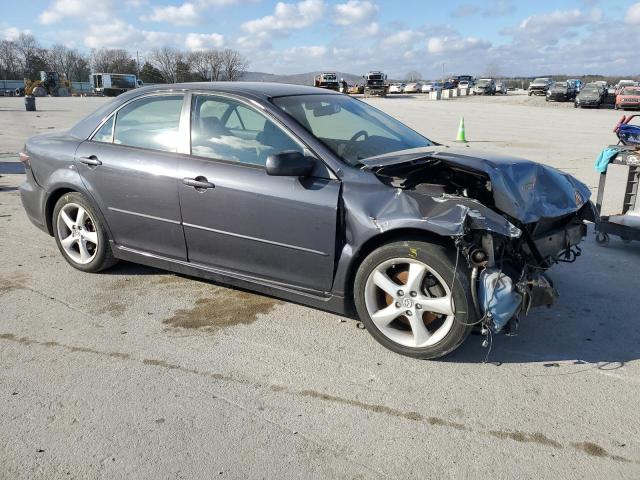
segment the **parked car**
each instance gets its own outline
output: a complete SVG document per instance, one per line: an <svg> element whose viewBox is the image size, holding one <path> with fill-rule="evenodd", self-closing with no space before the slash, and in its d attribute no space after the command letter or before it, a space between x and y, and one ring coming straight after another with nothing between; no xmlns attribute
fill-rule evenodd
<svg viewBox="0 0 640 480"><path fill-rule="evenodd" d="M636 109L640 107L640 87L624 87L616 96L615 109L620 109L624 110L631 109Z"/></svg>
<svg viewBox="0 0 640 480"><path fill-rule="evenodd" d="M578 79L569 79L566 81L572 84L573 84L576 94L579 93L583 85L583 84L582 80Z"/></svg>
<svg viewBox="0 0 640 480"><path fill-rule="evenodd" d="M576 258L572 249L586 234L585 220L595 220L588 187L567 173L531 161L439 146L396 120L365 103L337 92L304 86L269 83L223 82L156 85L130 91L105 104L67 131L41 134L29 139L20 155L27 176L20 188L24 210L35 225L54 237L63 259L85 273L105 270L121 259L226 283L342 314L358 317L377 341L395 352L418 358L433 358L456 350L476 324L495 332L515 330L518 318L532 307L554 303L555 290L545 272L560 258Z"/></svg>
<svg viewBox="0 0 640 480"><path fill-rule="evenodd" d="M443 84L438 82L433 82L431 83L427 83L422 85L421 91L424 93L428 93L432 91L441 91L443 88Z"/></svg>
<svg viewBox="0 0 640 480"><path fill-rule="evenodd" d="M458 88L465 89L472 88L473 86L473 82L464 80L465 81L460 81L458 85L460 87Z"/></svg>
<svg viewBox="0 0 640 480"><path fill-rule="evenodd" d="M394 83L396 84L392 84L389 88L389 93L403 93L404 91L405 85L400 83Z"/></svg>
<svg viewBox="0 0 640 480"><path fill-rule="evenodd" d="M496 93L503 94L507 94L507 88L505 84L501 82L497 82L496 85Z"/></svg>
<svg viewBox="0 0 640 480"><path fill-rule="evenodd" d="M576 92L575 87L573 83L569 81L563 82L556 82L551 86L547 92L546 97L546 101L573 101L576 96Z"/></svg>
<svg viewBox="0 0 640 480"><path fill-rule="evenodd" d="M637 82L633 80L620 80L614 87L616 96L619 92L620 92L626 87L633 87L638 86L638 82Z"/></svg>
<svg viewBox="0 0 640 480"><path fill-rule="evenodd" d="M528 90L528 96L535 95L546 95L548 90L552 85L554 81L549 78L543 77L534 79L534 81L530 83Z"/></svg>
<svg viewBox="0 0 640 480"><path fill-rule="evenodd" d="M473 89L473 95L495 95L496 91L496 84L494 80L485 78L486 79L479 79Z"/></svg>
<svg viewBox="0 0 640 480"><path fill-rule="evenodd" d="M585 85L576 97L574 101L574 108L592 107L599 108L603 102L606 92L600 84L590 83Z"/></svg>
<svg viewBox="0 0 640 480"><path fill-rule="evenodd" d="M419 83L409 83L405 85L404 93L417 93L421 92L422 85Z"/></svg>

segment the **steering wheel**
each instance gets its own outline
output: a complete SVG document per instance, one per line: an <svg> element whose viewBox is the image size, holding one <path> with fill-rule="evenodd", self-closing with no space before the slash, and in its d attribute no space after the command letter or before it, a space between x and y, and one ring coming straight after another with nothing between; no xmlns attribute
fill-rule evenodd
<svg viewBox="0 0 640 480"><path fill-rule="evenodd" d="M369 137L368 133L364 130L359 130L361 131L356 132L347 143L345 147L343 155L348 158L350 155L351 151L355 146L357 138L364 137L365 142Z"/></svg>

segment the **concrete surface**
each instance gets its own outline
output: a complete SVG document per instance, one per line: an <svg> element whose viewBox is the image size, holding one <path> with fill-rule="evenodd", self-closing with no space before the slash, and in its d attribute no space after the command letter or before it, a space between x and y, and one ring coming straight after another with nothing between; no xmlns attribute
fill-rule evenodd
<svg viewBox="0 0 640 480"><path fill-rule="evenodd" d="M37 113L24 112L21 98L0 98L0 431L0 479L229 478L564 478L640 478L640 337L637 286L640 245L613 240L609 248L598 247L590 236L577 263L556 266L551 273L562 296L556 308L536 310L522 322L519 337L495 336L487 364L480 337L472 335L460 349L441 361L415 361L386 351L352 321L301 306L123 262L104 274L92 275L73 270L60 256L52 239L31 225L22 211L16 187L22 181L15 155L30 134L70 125L105 100L93 98L39 99ZM610 130L620 114L612 111L578 111L563 105L546 106L543 98L506 97L431 102L418 98L373 99L369 101L437 141L453 140L460 116L464 115L471 146L524 156L568 170L594 188L598 179L591 164L601 148L615 140Z"/></svg>

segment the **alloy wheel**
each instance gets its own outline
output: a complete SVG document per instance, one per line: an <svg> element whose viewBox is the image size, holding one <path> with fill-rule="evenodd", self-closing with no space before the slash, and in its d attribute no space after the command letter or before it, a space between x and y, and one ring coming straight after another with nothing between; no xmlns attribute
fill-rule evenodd
<svg viewBox="0 0 640 480"><path fill-rule="evenodd" d="M75 262L79 264L88 264L94 259L98 251L98 234L96 231L94 220L86 209L77 203L68 203L60 209L57 220L57 230L60 243L65 253Z"/></svg>
<svg viewBox="0 0 640 480"><path fill-rule="evenodd" d="M365 285L365 304L369 315L374 324L381 333L391 340L406 347L421 348L435 345L447 335L453 326L455 318L455 307L450 287L433 268L421 261L409 258L397 258L382 262L370 273Z"/></svg>

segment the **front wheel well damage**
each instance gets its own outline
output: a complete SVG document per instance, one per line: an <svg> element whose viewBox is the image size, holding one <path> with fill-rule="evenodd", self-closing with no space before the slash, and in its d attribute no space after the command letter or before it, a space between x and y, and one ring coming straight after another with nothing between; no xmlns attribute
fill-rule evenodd
<svg viewBox="0 0 640 480"><path fill-rule="evenodd" d="M429 231L411 228L402 228L383 232L367 240L355 254L350 264L347 277L345 284L345 296L350 308L356 309L353 300L353 286L357 272L364 259L374 251L383 246L392 243L402 241L416 241L429 242L455 249L455 245L452 238L441 236Z"/></svg>

